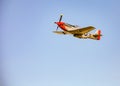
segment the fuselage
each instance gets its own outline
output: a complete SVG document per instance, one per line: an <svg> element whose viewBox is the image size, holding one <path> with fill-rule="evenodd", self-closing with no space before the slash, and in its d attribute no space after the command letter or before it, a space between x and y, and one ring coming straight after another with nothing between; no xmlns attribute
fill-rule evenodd
<svg viewBox="0 0 120 86"><path fill-rule="evenodd" d="M61 22L55 22L61 29L65 31L69 31L73 30L80 29L80 27L76 25L72 25L67 23Z"/></svg>

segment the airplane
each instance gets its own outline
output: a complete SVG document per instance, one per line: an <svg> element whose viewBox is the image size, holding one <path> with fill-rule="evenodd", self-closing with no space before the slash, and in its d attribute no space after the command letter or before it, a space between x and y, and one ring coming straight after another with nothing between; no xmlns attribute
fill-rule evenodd
<svg viewBox="0 0 120 86"><path fill-rule="evenodd" d="M53 31L54 33L59 34L67 35L68 34L72 35L77 38L83 39L87 39L90 38L88 39L100 40L102 35L101 32L101 30L97 30L94 34L90 33L89 32L95 29L96 29L96 28L92 26L82 27L82 28L77 25L72 25L61 21L63 16L61 13L60 18L58 22L53 22L58 25L57 26L57 27L56 31ZM61 28L62 30L63 31L58 31L58 28Z"/></svg>

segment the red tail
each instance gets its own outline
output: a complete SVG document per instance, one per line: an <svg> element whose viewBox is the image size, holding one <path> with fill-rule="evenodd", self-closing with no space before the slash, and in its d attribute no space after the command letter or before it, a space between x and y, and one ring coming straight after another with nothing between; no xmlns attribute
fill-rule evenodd
<svg viewBox="0 0 120 86"><path fill-rule="evenodd" d="M101 30L98 30L97 33L98 35L97 40L100 40L101 38Z"/></svg>

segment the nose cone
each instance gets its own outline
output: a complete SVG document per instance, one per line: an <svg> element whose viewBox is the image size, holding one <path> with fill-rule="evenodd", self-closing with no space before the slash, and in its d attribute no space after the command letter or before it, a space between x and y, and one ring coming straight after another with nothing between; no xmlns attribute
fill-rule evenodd
<svg viewBox="0 0 120 86"><path fill-rule="evenodd" d="M55 24L60 25L60 23L58 22L54 22Z"/></svg>
<svg viewBox="0 0 120 86"><path fill-rule="evenodd" d="M64 22L53 22L59 26L64 24Z"/></svg>

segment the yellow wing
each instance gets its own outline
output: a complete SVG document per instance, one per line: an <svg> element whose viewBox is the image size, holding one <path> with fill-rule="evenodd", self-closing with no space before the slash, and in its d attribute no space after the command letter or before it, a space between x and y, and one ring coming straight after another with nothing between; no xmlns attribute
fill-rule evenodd
<svg viewBox="0 0 120 86"><path fill-rule="evenodd" d="M63 35L68 34L72 34L66 31L53 31L54 33L61 34L65 34Z"/></svg>
<svg viewBox="0 0 120 86"><path fill-rule="evenodd" d="M81 34L81 35L86 33L90 32L90 31L95 29L95 27L91 26L87 26L89 27L84 27L79 29L67 31L68 32L72 34Z"/></svg>

